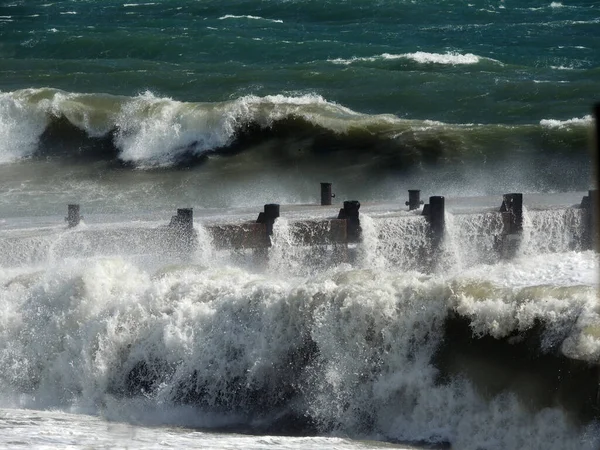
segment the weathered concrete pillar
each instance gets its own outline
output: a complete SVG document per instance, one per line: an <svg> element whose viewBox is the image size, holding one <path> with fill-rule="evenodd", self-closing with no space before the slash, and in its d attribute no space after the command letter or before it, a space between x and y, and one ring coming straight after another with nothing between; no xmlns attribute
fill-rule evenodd
<svg viewBox="0 0 600 450"><path fill-rule="evenodd" d="M598 190L588 190L588 196L584 196L580 205L583 210L584 208L583 228L583 242L582 244L585 249L598 249L598 202L600 200L598 196Z"/></svg>
<svg viewBox="0 0 600 450"><path fill-rule="evenodd" d="M422 215L425 215L430 225L431 236L433 245L436 246L440 243L443 238L445 231L445 197L441 196L433 196L429 197L429 204L425 205Z"/></svg>
<svg viewBox="0 0 600 450"><path fill-rule="evenodd" d="M273 226L275 221L280 215L280 204L264 204L264 211L260 213L257 219L256 223L262 223L266 224L266 230L267 236L271 236L273 232Z"/></svg>
<svg viewBox="0 0 600 450"><path fill-rule="evenodd" d="M522 239L523 223L523 197L522 193L503 194L503 201L500 210L502 216L503 226L502 234L496 238L496 248L502 258L510 258L514 257L520 245Z"/></svg>
<svg viewBox="0 0 600 450"><path fill-rule="evenodd" d="M505 234L514 234L522 231L523 227L523 197L522 193L503 194L503 202L499 211L503 214L503 219L505 230Z"/></svg>
<svg viewBox="0 0 600 450"><path fill-rule="evenodd" d="M592 158L594 169L593 177L597 184L599 179L600 181L600 101L594 105L595 129L595 139L596 143L595 148L592 152ZM595 195L591 199L592 208L591 209L591 218L593 226L590 228L592 235L592 248L599 252L600 248L600 207L599 203L600 199L597 194L597 190L594 190ZM596 185L596 189L600 186Z"/></svg>
<svg viewBox="0 0 600 450"><path fill-rule="evenodd" d="M592 160L594 164L594 180L599 180L600 176L600 101L594 105L594 109L593 114L595 118L595 131L595 148L593 152Z"/></svg>
<svg viewBox="0 0 600 450"><path fill-rule="evenodd" d="M360 202L356 200L349 201L344 201L343 206L338 215L338 219L346 219L347 234L348 242L355 242L360 240L361 235L361 231L359 215Z"/></svg>
<svg viewBox="0 0 600 450"><path fill-rule="evenodd" d="M405 204L405 205L409 206L409 211L412 210L419 209L420 205L424 204L422 203L424 202L420 200L420 190L408 190L409 194L409 199Z"/></svg>
<svg viewBox="0 0 600 450"><path fill-rule="evenodd" d="M597 415L599 419L600 417L600 365L596 365L597 379L598 382L597 385L596 399L595 403L596 411L598 411Z"/></svg>
<svg viewBox="0 0 600 450"><path fill-rule="evenodd" d="M335 196L336 195L332 193L332 183L328 183L322 182L321 185L321 204L322 206L326 205L330 205L332 204L332 200Z"/></svg>
<svg viewBox="0 0 600 450"><path fill-rule="evenodd" d="M180 227L181 227L187 231L193 230L193 208L177 208L177 215Z"/></svg>
<svg viewBox="0 0 600 450"><path fill-rule="evenodd" d="M177 216L172 216L171 220L169 224L169 228L174 234L175 239L174 244L177 251L189 251L193 249L195 245L195 234L193 224L193 208L177 208Z"/></svg>
<svg viewBox="0 0 600 450"><path fill-rule="evenodd" d="M68 214L66 218L64 219L68 222L68 227L71 228L75 227L79 224L81 219L80 212L80 205L78 204L69 204L68 207Z"/></svg>

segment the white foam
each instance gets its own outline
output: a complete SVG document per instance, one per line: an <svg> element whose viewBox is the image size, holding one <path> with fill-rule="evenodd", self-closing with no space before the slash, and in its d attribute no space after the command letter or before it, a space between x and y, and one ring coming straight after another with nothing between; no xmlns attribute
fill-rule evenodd
<svg viewBox="0 0 600 450"><path fill-rule="evenodd" d="M480 63L481 57L471 53L463 54L455 52L448 52L444 54L423 52L415 52L399 56L402 57L413 60L419 63L430 63L448 65L467 65ZM398 56L383 54L384 58L389 59L394 59Z"/></svg>
<svg viewBox="0 0 600 450"><path fill-rule="evenodd" d="M576 68L575 67L563 66L550 66L550 68L557 70L576 70Z"/></svg>
<svg viewBox="0 0 600 450"><path fill-rule="evenodd" d="M308 448L317 448L325 450L381 450L381 443L358 442L347 439L328 437L255 436L231 433L203 432L199 429L231 425L231 421L215 421L199 416L198 411L188 407L159 409L140 402L139 409L151 408L156 416L157 426L123 423L116 416L108 422L101 417L58 411L41 411L17 409L0 409L0 426L3 432L0 438L0 448L12 448L19 445L37 449L62 449L67 448L81 450L93 448L130 448L143 449L178 448L210 450L234 450L242 448L249 450L266 450L273 449L304 450ZM160 417L179 418L172 425L160 423ZM410 447L394 446L397 450L410 450ZM188 425L187 429L181 426L182 422Z"/></svg>
<svg viewBox="0 0 600 450"><path fill-rule="evenodd" d="M561 121L556 119L543 119L540 121L540 125L549 128L566 128L576 126L588 126L593 124L593 119L591 115L587 115L581 118L574 118L566 120Z"/></svg>
<svg viewBox="0 0 600 450"><path fill-rule="evenodd" d="M218 20L235 19L244 19L257 20L261 20L276 23L283 23L283 20L277 19L269 19L258 16L246 15L232 15L228 14L218 18L220 19Z"/></svg>
<svg viewBox="0 0 600 450"><path fill-rule="evenodd" d="M36 91L31 90L14 93L0 93L0 134L2 138L0 142L0 164L11 162L32 155L37 147L38 140L48 123L47 112L47 104L34 104L29 99L30 95L35 95Z"/></svg>
<svg viewBox="0 0 600 450"><path fill-rule="evenodd" d="M176 404L181 389L202 393L195 417L212 417L209 412L224 402L228 411L243 411L255 402L268 402L290 386L298 386L302 393L297 405L322 422L359 436L373 428L388 437L413 441L436 437L462 447L510 448L514 445L537 448L597 445L597 440L586 445L559 409L530 412L513 396L484 400L466 380L439 385L430 359L442 342L442 324L450 307L471 319L474 332L499 336L528 327L539 318L557 330L572 329L562 350L581 359L598 355L597 307L591 274L597 267L597 257L587 251L530 257L433 276L383 265L391 262L381 237L392 243L393 219L377 220L365 217L364 225L370 247L380 247L378 253L364 254L354 267L343 265L302 277L294 267L294 240L290 238L290 222L278 219L274 228L272 255L265 272L244 270L213 258L214 253L201 254L203 267L193 261L151 273L144 266L119 257L57 260L29 279L0 269L0 391L21 394L21 406L51 407L75 405L82 410L103 411L107 416L124 420L176 421L178 416L165 413ZM114 394L129 389L128 374L141 362L151 364L159 379L151 392L140 390L130 398ZM295 369L293 354L304 346L308 336L320 349L315 362ZM408 215L406 221L417 233L423 217ZM552 442L529 440L535 432L552 434ZM242 395L247 390L262 393L257 397ZM404 237L406 249L415 244Z"/></svg>
<svg viewBox="0 0 600 450"><path fill-rule="evenodd" d="M277 120L294 115L312 120L314 115L309 106L314 105L319 107L318 119L327 121L327 111L331 112L334 118L341 115L363 117L349 109L328 102L320 96L311 94L294 97L279 95L261 97L253 96L245 96L229 102L209 104L192 104L175 101L169 98L159 98L147 92L125 103L124 103L116 121L118 130L116 144L121 150L120 159L142 165L169 165L182 156L190 153L198 155L230 144L238 130L245 124L254 123L262 127L269 127Z"/></svg>
<svg viewBox="0 0 600 450"><path fill-rule="evenodd" d="M348 59L337 58L328 61L337 64L349 65L361 61L371 62L379 60L387 60L408 59L423 64L459 65L467 65L476 64L484 60L498 63L500 62L490 58L486 58L470 53L462 54L457 52L433 53L419 51L414 53L394 54L384 53L380 55L371 57L355 57Z"/></svg>

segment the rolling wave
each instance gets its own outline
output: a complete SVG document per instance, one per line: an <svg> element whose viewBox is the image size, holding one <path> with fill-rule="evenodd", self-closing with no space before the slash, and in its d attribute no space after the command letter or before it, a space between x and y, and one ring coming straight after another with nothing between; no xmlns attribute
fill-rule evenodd
<svg viewBox="0 0 600 450"><path fill-rule="evenodd" d="M103 158L140 169L179 166L199 163L214 155L225 155L247 151L263 146L278 146L281 155L297 152L293 158L311 158L334 154L358 161L377 160L389 167L403 169L422 164L465 161L474 158L509 155L511 151L530 154L554 152L586 155L588 132L592 122L590 116L565 120L543 119L537 124L510 125L496 124L452 124L426 120L410 120L387 114L371 115L357 112L313 94L295 96L275 95L261 97L250 95L224 102L206 103L193 103L158 97L149 92L133 97L71 93L53 89L27 89L13 92L0 93L0 130L5 138L0 144L0 163L9 163L33 157Z"/></svg>
<svg viewBox="0 0 600 450"><path fill-rule="evenodd" d="M593 411L591 401L598 375L585 362L569 358L574 352L596 361L599 346L595 292L591 286L528 286L512 291L486 279L427 277L414 272L369 270L339 267L308 279L252 273L236 267L170 266L153 274L119 256L70 262L14 276L12 271L0 270L3 308L10 320L1 321L0 391L16 392L33 405L51 408L73 404L118 415L124 406L144 400L149 408L187 406L199 417L236 416L237 420L232 429L267 433L328 434L337 432L364 439L374 435L387 440L424 443L437 447L470 448L469 442L489 439L489 429L502 429L488 448L520 448L515 439L528 448L597 448L598 437L584 444L583 432L570 423L569 411L589 424ZM545 255L545 261L562 261L563 268L589 258L590 254ZM517 274L531 271L516 264L503 267L487 266L487 273L503 278L507 267ZM533 432L554 433L550 447L544 439L530 438Z"/></svg>

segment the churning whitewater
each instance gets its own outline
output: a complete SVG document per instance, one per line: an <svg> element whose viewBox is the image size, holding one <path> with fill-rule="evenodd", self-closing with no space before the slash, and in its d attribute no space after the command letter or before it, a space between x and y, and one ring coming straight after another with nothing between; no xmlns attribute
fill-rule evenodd
<svg viewBox="0 0 600 450"><path fill-rule="evenodd" d="M564 147L574 147L578 152L568 157L587 157L585 142L592 125L591 115L565 120L540 119L537 124L485 124L477 123L455 124L429 120L408 120L389 114L362 114L314 94L298 96L275 95L262 97L251 95L223 102L193 103L158 97L150 92L134 97L115 96L104 94L76 94L53 89L27 89L0 94L0 129L6 137L0 145L0 163L15 162L36 156L55 156L112 160L139 168L165 167L204 162L209 155L225 155L252 150L259 162L267 162L267 155L261 154L259 145L279 140L280 157L294 150L286 148L294 145L306 148L313 159L324 153L341 152L346 159L362 158L383 159L397 169L406 169L424 163L432 165L441 161L462 162L496 157L516 140L526 153L536 154L540 140L544 140L545 152L564 153ZM82 140L82 147L75 149L65 145L75 139Z"/></svg>
<svg viewBox="0 0 600 450"><path fill-rule="evenodd" d="M10 0L0 7L0 448L229 448L354 449L373 448L481 450L545 449L600 449L599 405L600 323L598 256L589 246L589 208L579 207L593 185L590 153L594 124L593 103L600 89L600 7L590 0L508 2L503 0L448 1L364 0L154 0L150 2ZM343 201L359 200L361 237L356 243L309 245L297 232L300 220L331 224ZM267 248L225 249L211 231L220 226L251 226L264 204L282 205ZM445 236L432 245L431 225L421 209L406 211L406 190L446 197ZM524 193L525 208L518 242L505 237L506 224L499 212L502 194ZM174 210L192 207L197 244L191 249L166 239ZM333 183L334 206L314 207L321 182ZM78 203L83 217L79 225L63 220L66 207Z"/></svg>
<svg viewBox="0 0 600 450"><path fill-rule="evenodd" d="M107 244L111 230L100 224L2 233L0 385L4 406L51 409L100 414L109 420L273 434L344 436L465 449L490 448L596 448L600 443L592 399L598 384L586 367L600 359L600 333L596 274L598 269L597 254L581 249L581 236L571 232L581 227L582 209L561 208L550 211L527 211L523 243L515 260L499 261L493 252L494 230L499 231L494 212L448 215L449 229L438 259L422 262L417 255L429 246L426 220L419 214L375 211L361 215L363 242L352 248L350 261L323 265L333 248L303 247L290 234L290 221L282 217L276 223L268 256L251 251L233 252L215 249L201 225L197 227L199 242L195 253L183 259L175 253L156 254L135 236L144 229L113 227L112 239L128 238L133 243ZM507 366L506 351L513 355Z"/></svg>

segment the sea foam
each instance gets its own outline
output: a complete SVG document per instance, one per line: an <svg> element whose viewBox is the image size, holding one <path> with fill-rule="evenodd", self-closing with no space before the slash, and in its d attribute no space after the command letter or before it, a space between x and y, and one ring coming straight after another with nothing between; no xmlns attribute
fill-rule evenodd
<svg viewBox="0 0 600 450"><path fill-rule="evenodd" d="M549 119L542 119L539 124L547 128L566 128L580 126L590 126L593 122L592 115L587 115L581 118L574 118L565 120Z"/></svg>
<svg viewBox="0 0 600 450"><path fill-rule="evenodd" d="M292 237L293 220L277 220L268 253L245 252L255 265L237 264L245 254L214 249L206 232L199 227L199 250L180 261L161 251L158 266L141 257L145 246L121 244L87 254L85 242L94 243L91 228L64 231L64 250L79 248L78 253L62 257L57 246L47 259L0 270L0 391L5 399L19 398L19 406L51 408L79 408L122 420L177 421L177 408L191 409L199 423L211 424L228 415L230 427L275 423L283 417L309 417L321 432L436 444L451 443L462 448L548 448L548 441L531 439L536 432L553 436L549 448L595 448L598 439L586 440L557 405L536 406L520 398L533 392L509 391L491 397L481 393L477 383L462 375L439 381L438 351L453 345L454 336L445 334L445 323L455 314L467 320L467 334L502 339L532 332L542 323L536 354L558 350L562 356L592 363L600 352L600 338L595 276L599 258L591 252L573 251L560 234L568 232L568 214L542 215L528 210L526 246L544 235L558 242L539 255L523 251L512 261L488 261L494 240L478 237L482 228L501 230L488 214L448 216L446 242L442 249L450 263L421 266L415 262L429 251L426 222L421 215L406 213L396 217L364 215L364 241L344 250L345 262L330 265L324 257L331 248L315 249L317 258ZM479 353L468 367L485 367L486 355ZM513 377L529 382L528 374L515 372Z"/></svg>
<svg viewBox="0 0 600 450"><path fill-rule="evenodd" d="M423 64L458 65L467 65L476 64L484 60L498 63L500 62L490 58L486 58L470 53L463 54L456 52L434 53L419 51L414 53L394 54L384 53L380 55L369 57L355 57L348 59L334 59L329 61L336 64L350 65L357 62L389 61L402 59L411 60L418 63Z"/></svg>

